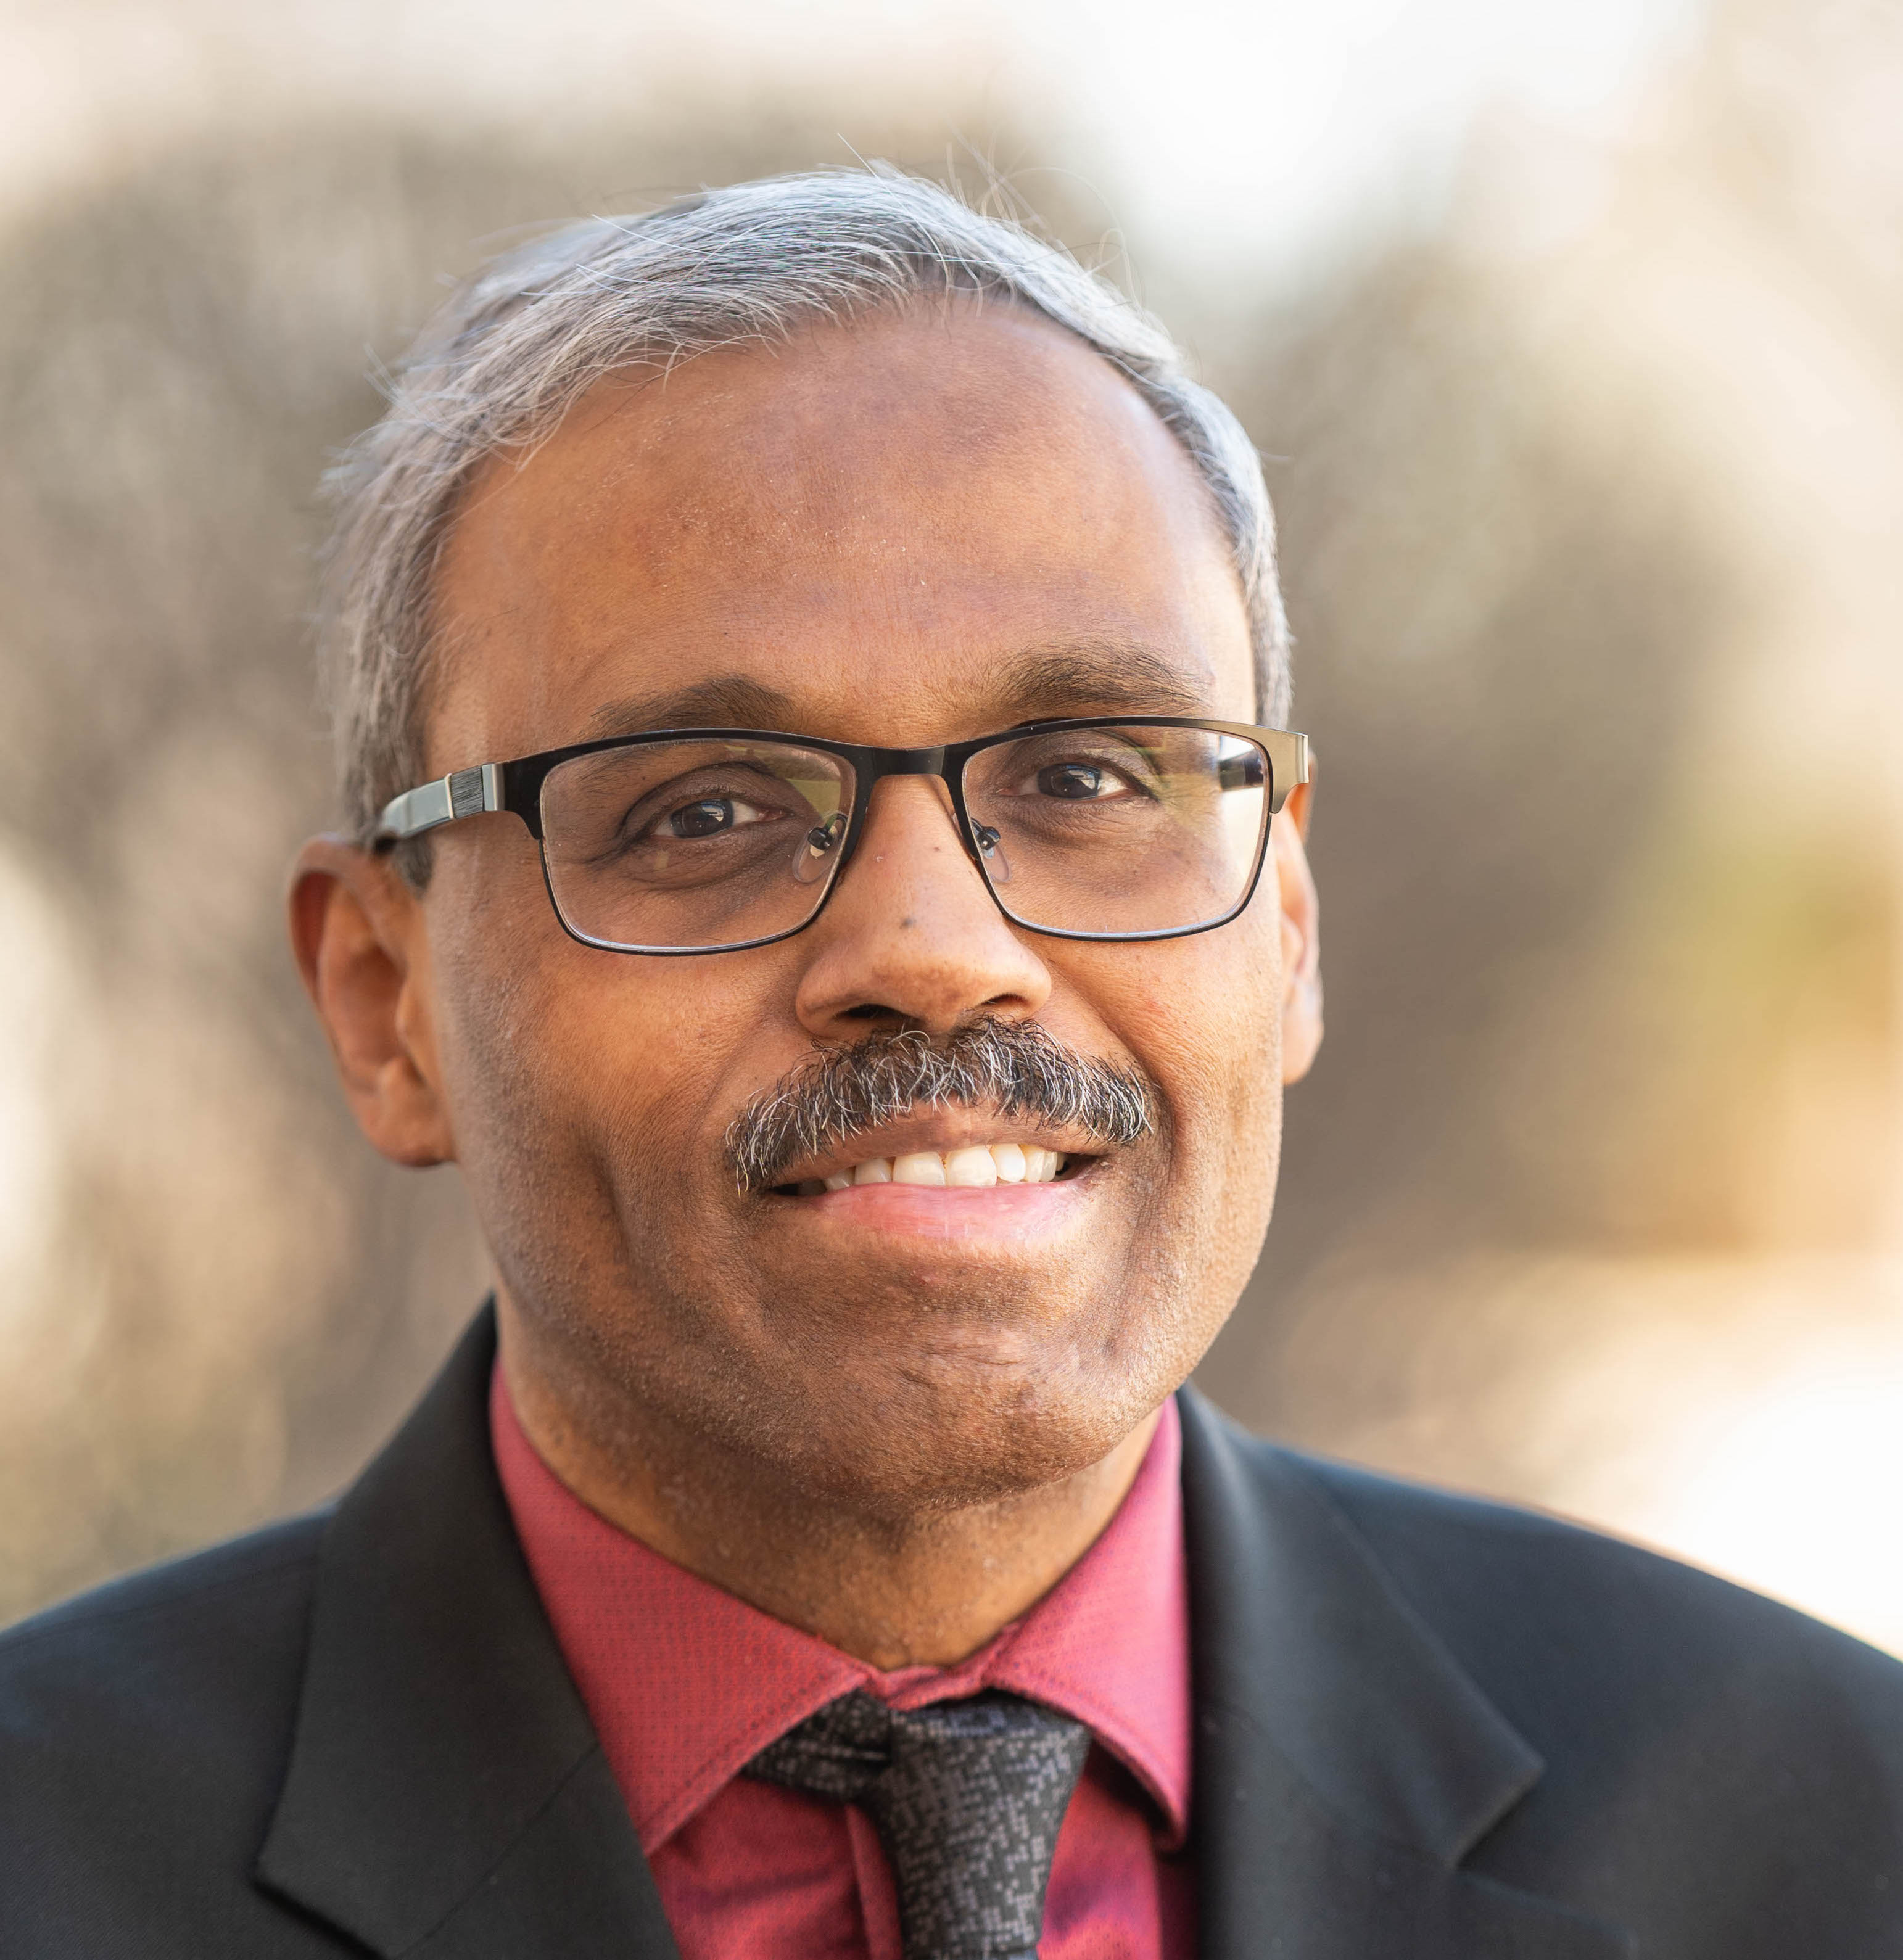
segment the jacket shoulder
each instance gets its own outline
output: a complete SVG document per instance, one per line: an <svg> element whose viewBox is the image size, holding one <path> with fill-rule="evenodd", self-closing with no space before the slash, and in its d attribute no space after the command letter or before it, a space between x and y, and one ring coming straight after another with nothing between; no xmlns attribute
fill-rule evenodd
<svg viewBox="0 0 1903 1960"><path fill-rule="evenodd" d="M1427 1486L1322 1459L1280 1451L1287 1465L1318 1488L1410 1603L1462 1656L1503 1683L1561 1663L1582 1687L1599 1680L1628 1692L1644 1678L1697 1682L1707 1696L1720 1684L1825 1687L1833 1682L1903 1719L1903 1662L1800 1611L1675 1558L1551 1513Z"/></svg>
<svg viewBox="0 0 1903 1960"><path fill-rule="evenodd" d="M0 1949L24 1955L74 1951L168 1953L172 1907L208 1939L201 1952L226 1951L213 1931L230 1915L234 1943L255 1910L250 1873L288 1761L304 1654L321 1517L288 1522L85 1593L0 1634Z"/></svg>
<svg viewBox="0 0 1903 1960"><path fill-rule="evenodd" d="M288 1606L307 1608L323 1519L316 1516L296 1519L101 1586L0 1632L0 1736L16 1737L28 1712L47 1695L65 1705L54 1711L69 1723L75 1712L67 1699L129 1697L132 1707L142 1706L167 1675L178 1677L167 1684L189 1692L194 1675L214 1691L231 1647L242 1643Z"/></svg>
<svg viewBox="0 0 1903 1960"><path fill-rule="evenodd" d="M1845 1634L1679 1561L1546 1514L1408 1482L1260 1442L1198 1404L1193 1409L1205 1507L1260 1524L1247 1553L1259 1569L1248 1599L1250 1627L1231 1632L1249 1678L1286 1678L1288 1656L1259 1643L1314 1635L1309 1665L1338 1691L1330 1740L1351 1735L1360 1684L1379 1690L1386 1670L1410 1701L1380 1704L1409 1745L1362 1734L1367 1758L1443 1774L1465 1759L1447 1752L1478 1699L1529 1754L1523 1793L1484 1822L1460 1859L1472 1878L1539 1896L1628 1929L1641 1952L1687 1956L1895 1952L1903 1873L1903 1664ZM1299 1752L1308 1702L1291 1710L1271 1686L1262 1703ZM1327 1751L1310 1748L1304 1774L1325 1789Z"/></svg>
<svg viewBox="0 0 1903 1960"><path fill-rule="evenodd" d="M1846 1894L1898 1883L1895 1845L1903 1840L1903 1663L1787 1605L1665 1555L1551 1515L1420 1485L1251 1441L1259 1468L1303 1479L1320 1494L1392 1589L1546 1764L1539 1788L1480 1850L1478 1865L1504 1876L1566 1869L1588 1844L1602 1876L1631 1897L1661 1900L1660 1926L1694 1952L1699 1927L1723 1920L1725 1856L1701 1860L1695 1847L1758 1847L1796 1891L1820 1874Z"/></svg>

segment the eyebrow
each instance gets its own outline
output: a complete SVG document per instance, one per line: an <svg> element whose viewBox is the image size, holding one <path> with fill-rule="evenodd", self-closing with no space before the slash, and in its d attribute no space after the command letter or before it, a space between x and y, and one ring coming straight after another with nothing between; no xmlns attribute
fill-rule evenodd
<svg viewBox="0 0 1903 1960"><path fill-rule="evenodd" d="M1143 643L1101 640L1032 651L1000 663L1004 684L998 697L1001 710L1017 720L1060 718L1102 711L1206 716L1213 711L1214 679L1199 664L1192 669Z"/></svg>
<svg viewBox="0 0 1903 1960"><path fill-rule="evenodd" d="M793 698L749 676L736 674L713 678L665 693L626 698L604 705L589 717L587 740L670 729L722 727L747 727L793 732L797 705Z"/></svg>
<svg viewBox="0 0 1903 1960"><path fill-rule="evenodd" d="M1185 665L1141 642L1095 640L1028 651L1002 657L992 669L991 718L999 730L1028 721L1119 712L1204 716L1212 712L1213 685L1206 670ZM588 718L587 740L674 729L731 726L788 733L813 733L800 724L810 718L794 696L746 675L730 673L660 693L622 698L595 711Z"/></svg>

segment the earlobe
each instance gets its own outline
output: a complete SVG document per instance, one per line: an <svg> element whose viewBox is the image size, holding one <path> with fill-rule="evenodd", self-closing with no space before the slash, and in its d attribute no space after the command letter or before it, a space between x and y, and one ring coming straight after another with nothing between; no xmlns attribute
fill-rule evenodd
<svg viewBox="0 0 1903 1960"><path fill-rule="evenodd" d="M339 838L326 837L307 844L294 867L288 896L289 927L300 972L328 1038L345 1095L367 1138L385 1157L421 1168L453 1158L453 1143L440 1087L428 983L428 945L414 896L382 861Z"/></svg>

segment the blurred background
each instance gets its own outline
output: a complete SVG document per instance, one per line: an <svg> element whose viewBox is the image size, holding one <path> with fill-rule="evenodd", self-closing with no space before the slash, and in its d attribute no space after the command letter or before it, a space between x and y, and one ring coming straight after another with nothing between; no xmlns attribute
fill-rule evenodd
<svg viewBox="0 0 1903 1960"><path fill-rule="evenodd" d="M1903 10L1892 0L1182 0L1167 9L1075 1L500 0L8 0L0 37L0 1620L105 1575L317 1500L350 1475L413 1396L480 1294L484 1262L451 1172L399 1173L374 1160L345 1118L282 942L280 884L296 842L329 817L329 761L304 622L325 456L378 410L371 375L458 275L527 228L762 172L877 155L1011 199L1165 315L1269 458L1298 646L1297 715L1323 760L1314 850L1324 896L1331 1033L1314 1077L1293 1094L1281 1206L1260 1271L1200 1379L1234 1413L1298 1444L1576 1514L1736 1575L1903 1651Z"/></svg>

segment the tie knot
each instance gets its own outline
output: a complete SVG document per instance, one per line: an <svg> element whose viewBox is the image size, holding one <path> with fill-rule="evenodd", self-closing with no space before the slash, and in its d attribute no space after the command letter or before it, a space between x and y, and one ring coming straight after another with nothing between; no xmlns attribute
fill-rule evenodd
<svg viewBox="0 0 1903 1960"><path fill-rule="evenodd" d="M861 1806L872 1819L893 1869L899 1905L905 1960L1034 1960L1057 1833L1090 1745L1081 1723L1033 1702L998 1691L899 1713L861 1691L834 1701L762 1751L746 1766L748 1774L799 1790Z"/></svg>

